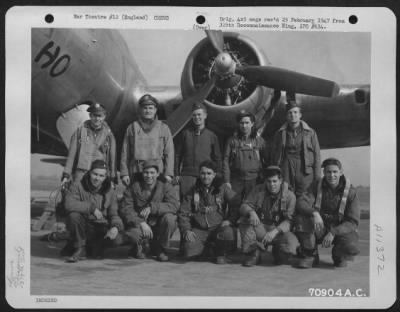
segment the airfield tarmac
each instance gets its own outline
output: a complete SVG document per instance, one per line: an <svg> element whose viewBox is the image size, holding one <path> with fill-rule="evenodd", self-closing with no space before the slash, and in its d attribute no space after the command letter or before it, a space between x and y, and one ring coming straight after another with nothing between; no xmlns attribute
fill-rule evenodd
<svg viewBox="0 0 400 312"><path fill-rule="evenodd" d="M361 289L363 295L369 296L369 219L362 219L359 229L361 253L346 268L333 268L329 250L320 248L321 265L317 268L303 270L294 268L289 265L273 266L270 249L262 254L262 265L249 268L241 266L243 256L238 252L229 257L230 263L223 265L217 265L211 262L186 262L177 256L179 233L175 232L172 241L170 262L161 263L153 259L138 260L126 258L130 246L124 246L107 250L105 260L87 260L76 263L67 263L58 255L65 242L53 243L43 242L39 239L46 231L31 232L31 295L70 295L147 296L305 296L309 296L309 288L327 288L349 290L354 293L357 289Z"/></svg>

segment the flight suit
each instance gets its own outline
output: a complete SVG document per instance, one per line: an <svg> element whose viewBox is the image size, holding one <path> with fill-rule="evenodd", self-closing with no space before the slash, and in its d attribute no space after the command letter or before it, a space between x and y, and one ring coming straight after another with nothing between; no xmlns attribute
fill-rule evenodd
<svg viewBox="0 0 400 312"><path fill-rule="evenodd" d="M86 172L89 171L92 162L97 159L102 159L107 163L111 179L116 183L117 178L116 163L116 144L115 139L108 125L104 121L101 129L93 129L90 124L90 120L86 120L84 124L77 129L71 138L68 155L63 175L69 178L72 174L73 181L80 181Z"/></svg>
<svg viewBox="0 0 400 312"><path fill-rule="evenodd" d="M187 258L202 255L206 245L213 245L213 249L215 257L223 256L227 253L234 251L236 244L236 232L232 226L226 226L222 227L221 224L224 220L228 220L234 225L238 217L237 212L228 210L228 201L236 194L225 185L218 186L214 184L208 189L201 185L199 179L190 192L183 199L178 216L178 220L179 228L183 237L185 232L192 231L195 233L196 237L194 241L184 241L182 244L183 255Z"/></svg>
<svg viewBox="0 0 400 312"><path fill-rule="evenodd" d="M259 136L245 139L235 132L234 136L230 137L227 142L224 155L223 171L224 173L224 182L231 184L233 190L236 194L230 203L230 206L238 210L242 201L250 192L255 186L259 177L264 163L265 143L264 139Z"/></svg>
<svg viewBox="0 0 400 312"><path fill-rule="evenodd" d="M288 123L285 123L274 136L271 151L271 160L272 164L281 167L283 179L294 189L296 196L309 190L314 180L319 180L321 171L320 150L319 144L316 132L307 125L304 121L300 121L299 127L293 130L289 128Z"/></svg>
<svg viewBox="0 0 400 312"><path fill-rule="evenodd" d="M145 123L140 120L136 121L129 125L126 131L123 142L121 154L120 169L121 177L129 176L132 184L136 177L136 173L141 173L143 170L143 165L146 160L156 160L160 172L166 176L173 176L174 164L174 149L172 135L167 125L156 119L150 124Z"/></svg>
<svg viewBox="0 0 400 312"><path fill-rule="evenodd" d="M155 255L165 251L170 245L170 240L177 226L176 223L177 218L176 213L179 206L179 202L175 192L171 184L158 181L151 192L145 189L142 181L135 181L132 185L125 190L120 210L120 214L126 229L126 235L130 237L133 244L140 245L144 244L144 238L140 226L141 222L145 222L151 227L153 234L153 238L150 242L152 250ZM151 208L151 212L147 220L140 216L141 210L149 206Z"/></svg>
<svg viewBox="0 0 400 312"><path fill-rule="evenodd" d="M118 214L118 206L116 193L111 187L111 183L108 179L104 181L102 186L99 190L95 190L91 184L89 173L84 175L81 181L73 183L66 190L65 200L66 220L66 226L69 233L68 244L76 248L86 247L90 244L94 245L96 244L105 245L104 236L109 228L116 227L119 231L118 237L112 242L116 245L121 244L123 239L123 224L121 219ZM92 214L96 208L103 213L103 219L98 219Z"/></svg>
<svg viewBox="0 0 400 312"><path fill-rule="evenodd" d="M258 185L254 188L243 202L240 208L241 217L239 221L239 226L242 242L242 252L247 254L256 251L258 246L263 247L261 242L267 232L277 228L279 232L272 241L272 252L275 260L284 256L295 255L299 243L295 235L291 231L293 217L296 199L295 195L289 190L286 182L283 182L279 193L275 195L268 192L265 184ZM256 226L249 224L249 212L255 211L260 220L260 224Z"/></svg>
<svg viewBox="0 0 400 312"><path fill-rule="evenodd" d="M343 260L352 260L354 256L359 253L357 228L360 221L360 211L356 189L351 185L349 180L342 175L336 190L332 190L323 177L321 182L314 186L314 191L316 199L314 210L319 212L324 223L324 230L320 233L315 233L313 225L312 216L307 217L303 216L296 223L296 234L298 235L302 248L302 257L315 257L317 254L317 245L321 243L324 237L329 231L335 236L333 241L332 256L334 263L338 263ZM317 203L319 197L321 203Z"/></svg>

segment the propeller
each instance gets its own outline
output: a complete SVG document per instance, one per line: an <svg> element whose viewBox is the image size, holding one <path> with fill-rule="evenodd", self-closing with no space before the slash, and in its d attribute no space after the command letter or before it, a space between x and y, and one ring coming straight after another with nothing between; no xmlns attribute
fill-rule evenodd
<svg viewBox="0 0 400 312"><path fill-rule="evenodd" d="M174 136L187 124L191 117L192 109L195 102L203 102L209 94L213 88L215 84L217 77L216 75L212 75L209 81L197 91L197 93L183 101L180 105L171 115L167 120L166 123L169 127L173 136Z"/></svg>
<svg viewBox="0 0 400 312"><path fill-rule="evenodd" d="M339 91L339 87L335 82L328 80L280 68L269 66L244 66L242 67L236 67L235 73L244 77L248 80L258 84L278 90L284 90L289 92L305 94L317 96L330 97L337 95Z"/></svg>
<svg viewBox="0 0 400 312"><path fill-rule="evenodd" d="M183 101L180 105L169 117L166 122L170 129L174 137L190 120L193 104L198 101L203 102L207 97L215 86L219 88L226 89L225 100L225 105L229 106L233 103L227 89L237 86L242 80L241 76L251 82L277 90L283 90L294 94L299 93L317 96L330 97L337 95L339 91L339 87L335 82L328 80L272 66L242 66L238 61L234 55L224 51L224 37L222 31L218 30L205 30L207 37L218 54L214 61L208 82L204 85L192 96Z"/></svg>
<svg viewBox="0 0 400 312"><path fill-rule="evenodd" d="M257 84L278 90L283 90L295 93L299 93L317 96L330 97L337 95L339 91L339 87L335 82L328 80L276 67L268 66L241 66L231 57L229 53L223 51L224 42L223 41L223 32L214 30L206 30L207 37L219 54L215 59L215 72L220 78L224 78L229 75L231 76L235 74L242 76L248 80Z"/></svg>
<svg viewBox="0 0 400 312"><path fill-rule="evenodd" d="M218 30L205 30L206 34L208 38L211 42L213 46L218 52L219 53L223 53L224 41L223 35L222 31Z"/></svg>
<svg viewBox="0 0 400 312"><path fill-rule="evenodd" d="M212 74L208 82L197 91L195 95L184 100L180 105L171 115L167 120L166 123L169 127L173 136L174 136L187 124L191 117L192 107L195 102L203 102L207 97L213 88L217 79L217 75ZM220 55L223 54L224 41L222 31L206 30L206 33L213 46L218 52Z"/></svg>

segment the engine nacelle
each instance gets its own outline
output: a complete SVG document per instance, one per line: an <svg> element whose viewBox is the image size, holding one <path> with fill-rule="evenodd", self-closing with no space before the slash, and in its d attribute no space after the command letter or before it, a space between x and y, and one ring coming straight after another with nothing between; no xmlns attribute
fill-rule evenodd
<svg viewBox="0 0 400 312"><path fill-rule="evenodd" d="M243 109L251 111L255 113L258 111L258 106L267 105L266 109L268 108L269 100L272 90L258 85L249 81L238 75L234 75L230 80L218 80L206 99L205 104L208 110L208 127L222 135L227 135L231 134L235 125L234 121L237 113ZM181 79L181 85L182 95L184 99L193 95L208 81L213 70L214 63L218 53L214 48L208 38L204 38L191 51L185 63ZM269 65L269 61L262 51L249 38L237 33L228 32L224 34L224 52L228 52L237 65Z"/></svg>

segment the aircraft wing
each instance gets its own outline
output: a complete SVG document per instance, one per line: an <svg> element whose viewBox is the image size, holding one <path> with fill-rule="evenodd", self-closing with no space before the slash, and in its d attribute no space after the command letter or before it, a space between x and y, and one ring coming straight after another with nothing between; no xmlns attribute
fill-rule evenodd
<svg viewBox="0 0 400 312"><path fill-rule="evenodd" d="M302 109L303 118L312 128L316 130L319 140L322 149L352 147L370 145L370 85L347 85L341 87L338 95L330 98L304 95L299 94L295 96ZM286 97L283 95L275 105L271 104L264 115L264 121L262 133L267 142L271 140L274 134L285 121L286 115L285 104L286 106Z"/></svg>
<svg viewBox="0 0 400 312"><path fill-rule="evenodd" d="M64 167L66 162L66 158L61 158L62 157L58 158L43 158L39 161L46 163L54 164L58 164L62 166L63 167Z"/></svg>

